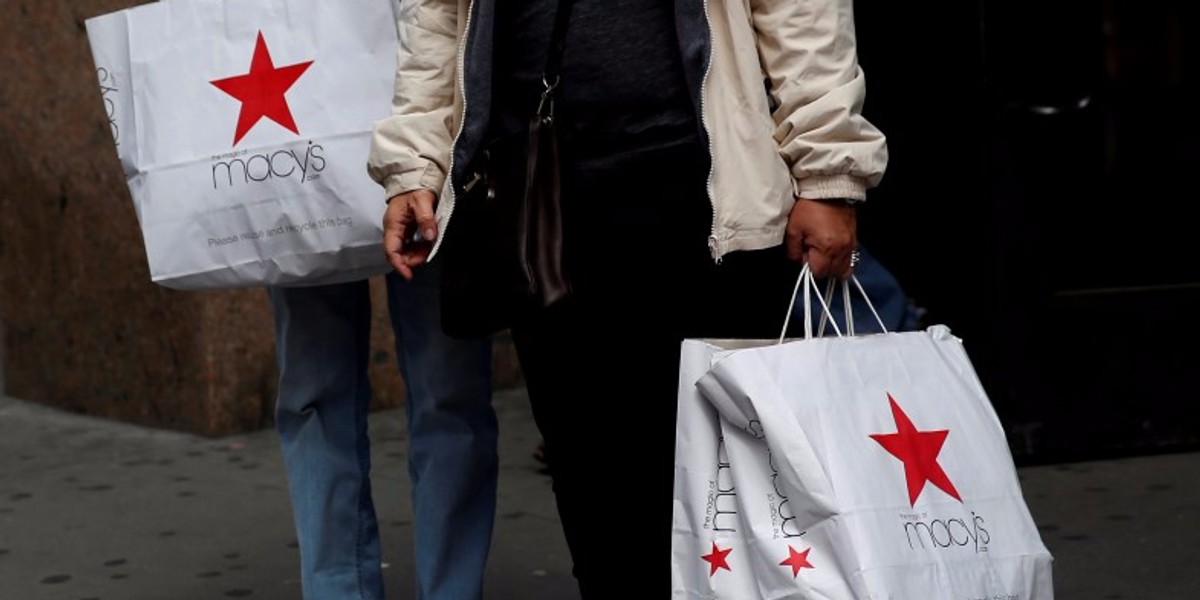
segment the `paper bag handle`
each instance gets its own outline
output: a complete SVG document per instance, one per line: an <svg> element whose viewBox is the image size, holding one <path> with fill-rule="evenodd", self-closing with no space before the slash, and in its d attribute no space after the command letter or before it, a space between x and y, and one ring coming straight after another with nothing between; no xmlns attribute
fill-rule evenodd
<svg viewBox="0 0 1200 600"><path fill-rule="evenodd" d="M797 296L803 286L804 332L804 340L813 338L812 317L812 303L810 290L815 292L822 309L817 336L823 336L825 324L830 324L838 337L843 337L842 331L838 326L829 307L836 283L833 278L829 278L825 293L821 294L809 265L805 262L794 287L778 342L780 344L784 342ZM852 273L849 278L841 280L842 295L847 335L855 336L850 286L852 282L879 325L882 332L887 333L887 328L857 278Z"/></svg>

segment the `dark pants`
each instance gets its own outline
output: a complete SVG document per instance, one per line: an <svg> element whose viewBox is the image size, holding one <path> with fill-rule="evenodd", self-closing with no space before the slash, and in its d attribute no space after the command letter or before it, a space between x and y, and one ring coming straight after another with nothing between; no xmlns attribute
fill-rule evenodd
<svg viewBox="0 0 1200 600"><path fill-rule="evenodd" d="M788 303L799 266L787 260L781 248L728 254L718 266L706 248L713 215L706 191L707 168L701 148L689 147L643 156L623 167L565 174L566 260L574 295L557 306L524 317L512 330L526 380L534 416L544 439L560 515L583 599L669 598L674 438L680 342L686 337L777 337L788 310Z"/></svg>

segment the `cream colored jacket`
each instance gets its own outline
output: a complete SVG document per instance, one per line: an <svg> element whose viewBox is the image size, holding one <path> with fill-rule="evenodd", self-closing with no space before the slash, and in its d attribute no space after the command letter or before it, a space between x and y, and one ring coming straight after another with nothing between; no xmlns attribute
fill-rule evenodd
<svg viewBox="0 0 1200 600"><path fill-rule="evenodd" d="M730 251L760 249L780 244L795 197L865 199L866 190L879 182L887 164L886 138L861 115L865 91L863 71L858 66L851 0L676 0L701 3L708 26L710 58L701 83L701 116L713 160L708 186L714 219L709 245L716 260ZM368 165L369 174L384 186L388 198L417 188L439 193L437 214L440 232L451 226L456 186L450 183L451 157L463 117L464 87L460 78L471 0L402 0L399 19L400 39L393 114L376 124Z"/></svg>

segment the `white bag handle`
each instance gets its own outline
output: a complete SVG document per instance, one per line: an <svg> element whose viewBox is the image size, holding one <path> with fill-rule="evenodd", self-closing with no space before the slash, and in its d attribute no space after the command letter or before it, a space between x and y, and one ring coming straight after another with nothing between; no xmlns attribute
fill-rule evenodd
<svg viewBox="0 0 1200 600"><path fill-rule="evenodd" d="M825 293L821 294L809 265L805 262L794 287L778 342L783 344L798 293L802 286L804 290L803 298L804 320L804 340L813 338L812 319L812 303L810 290L818 291L816 295L822 309L820 322L818 328L817 337L823 336L825 324L829 322L838 337L843 337L842 331L838 326L829 308L836 282L833 278L829 278ZM846 329L849 336L855 336L850 287L852 281L879 325L882 332L887 333L887 328L857 278L852 273L849 278L841 280Z"/></svg>

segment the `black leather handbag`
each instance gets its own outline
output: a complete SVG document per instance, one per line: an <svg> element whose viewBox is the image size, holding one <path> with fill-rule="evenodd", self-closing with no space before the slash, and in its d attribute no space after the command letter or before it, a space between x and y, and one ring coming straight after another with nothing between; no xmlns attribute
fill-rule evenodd
<svg viewBox="0 0 1200 600"><path fill-rule="evenodd" d="M555 19L552 42L543 79L545 87L538 106L531 117L528 132L491 141L484 147L472 168L474 178L456 199L440 250L442 327L449 337L474 338L486 336L510 327L522 311L547 307L567 297L571 291L564 269L559 153L554 103L571 0L562 0Z"/></svg>

